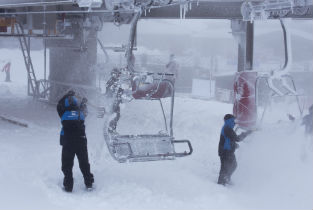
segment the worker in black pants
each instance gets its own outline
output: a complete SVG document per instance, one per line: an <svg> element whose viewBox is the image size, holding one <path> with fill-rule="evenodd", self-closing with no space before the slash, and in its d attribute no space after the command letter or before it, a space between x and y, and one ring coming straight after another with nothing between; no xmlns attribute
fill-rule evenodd
<svg viewBox="0 0 313 210"><path fill-rule="evenodd" d="M86 138L84 121L87 114L87 107L86 105L87 99L83 98L82 102L79 107L74 91L70 91L60 99L57 106L57 110L62 122L62 129L60 137L60 144L63 146L62 151L62 171L64 174L64 179L63 183L65 192L72 192L73 186L73 177L72 170L74 163L74 158L76 154L79 162L79 166L84 178L84 182L87 188L92 188L92 184L94 181L93 175L90 171L90 166L88 158L87 142L87 138Z"/></svg>
<svg viewBox="0 0 313 210"><path fill-rule="evenodd" d="M233 173L237 167L237 163L235 155L235 151L238 147L238 146L237 142L242 141L245 137L251 133L251 131L247 131L242 133L239 135L236 134L234 130L235 124L235 116L231 114L226 114L224 117L224 125L221 131L220 140L218 149L218 153L220 157L221 165L218 181L218 184L224 185L232 183L231 182L231 177Z"/></svg>

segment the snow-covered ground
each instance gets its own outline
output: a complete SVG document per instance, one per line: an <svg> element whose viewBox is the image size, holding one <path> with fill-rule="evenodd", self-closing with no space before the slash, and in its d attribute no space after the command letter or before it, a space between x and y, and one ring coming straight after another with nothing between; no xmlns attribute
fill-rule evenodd
<svg viewBox="0 0 313 210"><path fill-rule="evenodd" d="M313 209L313 159L312 138L305 137L303 128L300 124L300 119L290 123L287 118L273 119L277 115L269 115L272 121L265 122L260 129L247 137L236 152L238 167L233 176L234 186L224 187L216 184L220 165L217 153L218 142L224 114L232 111L232 105L213 101L205 101L184 96L176 96L174 118L174 133L177 139L190 139L195 152L190 156L170 161L165 161L138 163L117 163L110 157L102 136L103 119L98 119L92 110L86 121L86 128L91 169L95 176L95 189L90 192L85 190L82 176L76 159L74 167L74 193L66 193L61 189L63 177L61 169L59 138L60 124L55 107L34 100L26 95L26 74L22 73L24 67L21 63L12 70L12 83L2 82L5 76L1 74L0 91L0 115L5 114L27 123L29 127L25 128L0 120L0 209ZM134 130L135 122L141 119L141 129L160 118L158 107L141 103L134 105L125 105L122 110L123 119L119 128L123 130Z"/></svg>

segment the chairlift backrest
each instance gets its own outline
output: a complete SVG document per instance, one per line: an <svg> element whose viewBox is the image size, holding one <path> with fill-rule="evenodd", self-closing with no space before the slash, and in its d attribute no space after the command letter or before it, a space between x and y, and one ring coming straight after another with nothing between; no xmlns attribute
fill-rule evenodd
<svg viewBox="0 0 313 210"><path fill-rule="evenodd" d="M138 99L145 99L149 100L158 99L169 97L172 97L174 93L174 78L172 74L161 74L163 75L157 74L149 74L147 75L139 75L133 78L132 84L133 98ZM147 78L149 77L150 79Z"/></svg>

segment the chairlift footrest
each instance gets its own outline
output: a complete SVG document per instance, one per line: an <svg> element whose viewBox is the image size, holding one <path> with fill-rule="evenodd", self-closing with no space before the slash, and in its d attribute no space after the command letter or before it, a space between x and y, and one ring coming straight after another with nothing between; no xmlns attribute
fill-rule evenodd
<svg viewBox="0 0 313 210"><path fill-rule="evenodd" d="M112 140L111 149L115 159L120 162L143 162L147 161L168 160L172 160L178 157L183 157L191 154L193 150L191 144L188 140L173 140L173 137L166 135L118 135L112 136ZM183 152L179 153L175 152L174 144L180 144L185 142L189 148L189 152Z"/></svg>

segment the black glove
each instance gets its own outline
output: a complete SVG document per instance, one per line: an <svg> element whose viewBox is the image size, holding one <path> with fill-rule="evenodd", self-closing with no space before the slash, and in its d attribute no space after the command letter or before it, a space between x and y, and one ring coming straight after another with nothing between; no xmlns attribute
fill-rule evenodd
<svg viewBox="0 0 313 210"><path fill-rule="evenodd" d="M83 97L85 98L82 98L82 102L80 103L84 104L88 102L87 98Z"/></svg>
<svg viewBox="0 0 313 210"><path fill-rule="evenodd" d="M290 121L294 121L295 119L295 117L293 115L289 114L287 114L288 117Z"/></svg>

